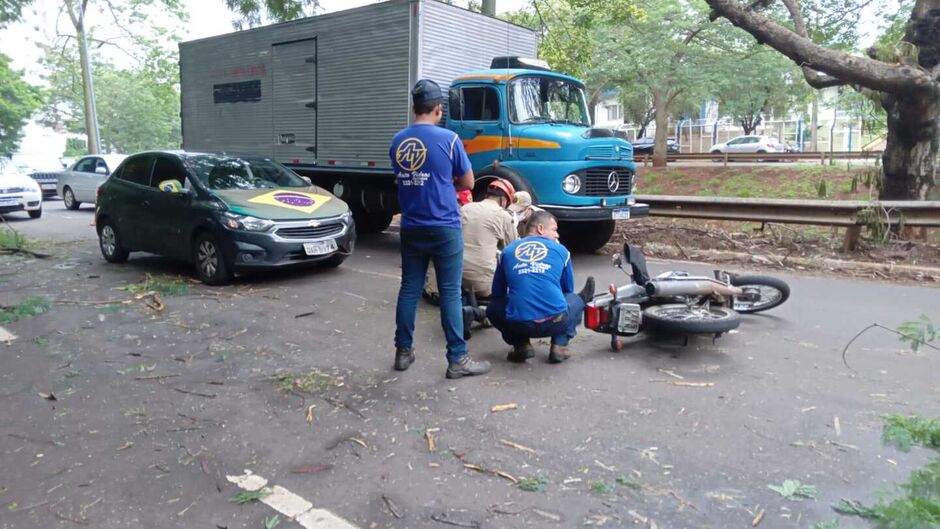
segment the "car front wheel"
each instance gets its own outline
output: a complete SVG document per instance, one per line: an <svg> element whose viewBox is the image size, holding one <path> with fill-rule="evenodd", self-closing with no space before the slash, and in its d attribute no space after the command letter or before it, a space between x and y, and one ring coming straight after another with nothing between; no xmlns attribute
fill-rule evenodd
<svg viewBox="0 0 940 529"><path fill-rule="evenodd" d="M30 211L28 211L29 216L33 219L37 219L41 217L42 215L42 208L40 205L40 208L36 210Z"/></svg>
<svg viewBox="0 0 940 529"><path fill-rule="evenodd" d="M117 231L112 224L110 220L105 220L101 225L99 231L99 244L101 252L106 261L113 263L120 263L126 261L129 255L129 251L123 247Z"/></svg>
<svg viewBox="0 0 940 529"><path fill-rule="evenodd" d="M196 237L193 253L197 275L202 282L208 285L221 285L229 282L233 276L229 266L226 262L217 239L211 233L203 232Z"/></svg>

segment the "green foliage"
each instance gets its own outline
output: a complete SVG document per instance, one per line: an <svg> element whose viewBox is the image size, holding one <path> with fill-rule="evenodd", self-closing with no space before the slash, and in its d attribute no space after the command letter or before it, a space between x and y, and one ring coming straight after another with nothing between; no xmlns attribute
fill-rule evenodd
<svg viewBox="0 0 940 529"><path fill-rule="evenodd" d="M839 529L840 525L839 520L831 520L824 522L817 522L813 527L813 529Z"/></svg>
<svg viewBox="0 0 940 529"><path fill-rule="evenodd" d="M535 478L528 478L519 480L515 487L528 492L538 492L544 490L547 483L545 479L541 477L537 477Z"/></svg>
<svg viewBox="0 0 940 529"><path fill-rule="evenodd" d="M913 352L917 352L924 344L934 341L940 336L940 327L935 326L926 315L922 315L918 320L906 322L899 326L897 331L902 334L900 341L903 343L909 343L910 347Z"/></svg>
<svg viewBox="0 0 940 529"><path fill-rule="evenodd" d="M869 519L877 519L880 515L875 509L865 506L860 502L844 499L842 499L839 504L833 506L833 510L840 514L854 516Z"/></svg>
<svg viewBox="0 0 940 529"><path fill-rule="evenodd" d="M342 386L344 384L341 377L336 372L330 373L318 369L314 369L305 373L291 373L277 376L273 378L276 389L284 393L288 393L292 392L309 394L312 393L320 393L333 388Z"/></svg>
<svg viewBox="0 0 940 529"><path fill-rule="evenodd" d="M225 0L226 5L238 18L232 22L235 29L242 29L246 26L253 27L261 25L267 22L283 22L297 19L312 15L319 6L319 0Z"/></svg>
<svg viewBox="0 0 940 529"><path fill-rule="evenodd" d="M259 501L273 492L266 487L255 491L244 491L240 492L228 500L231 502L241 505L247 504L255 501Z"/></svg>
<svg viewBox="0 0 940 529"><path fill-rule="evenodd" d="M135 294L141 294L151 292L156 292L164 296L172 296L185 294L188 290L188 285L185 280L179 277L160 276L154 277L147 274L143 281L117 288L115 289L125 291Z"/></svg>
<svg viewBox="0 0 940 529"><path fill-rule="evenodd" d="M602 495L607 494L611 492L611 486L603 481L592 481L590 484L590 488L593 493Z"/></svg>
<svg viewBox="0 0 940 529"><path fill-rule="evenodd" d="M828 185L826 180L822 179L817 183L816 187L817 197L820 198L824 198L828 197Z"/></svg>
<svg viewBox="0 0 940 529"><path fill-rule="evenodd" d="M22 9L32 3L32 0L2 0L0 3L0 29L11 23L18 22L22 17Z"/></svg>
<svg viewBox="0 0 940 529"><path fill-rule="evenodd" d="M81 157L88 153L87 144L87 140L80 138L67 138L65 151L63 155L65 157Z"/></svg>
<svg viewBox="0 0 940 529"><path fill-rule="evenodd" d="M832 508L841 514L858 516L870 520L876 529L916 529L937 527L940 523L940 458L933 458L925 468L913 472L908 482L899 487L900 494L892 499L883 498L870 508L856 501L844 500Z"/></svg>
<svg viewBox="0 0 940 529"><path fill-rule="evenodd" d="M796 480L785 480L781 486L768 485L768 488L776 492L785 498L790 499L801 499L803 498L814 499L818 491L815 486L803 484Z"/></svg>
<svg viewBox="0 0 940 529"><path fill-rule="evenodd" d="M0 155L16 151L22 136L22 130L32 113L40 106L42 95L39 89L30 85L23 80L23 72L10 68L10 59L6 55L0 54L0 109Z"/></svg>
<svg viewBox="0 0 940 529"><path fill-rule="evenodd" d="M916 416L885 415L883 418L885 422L883 432L883 440L887 443L893 443L901 450L907 452L914 445L919 445L934 449L940 449L940 419L927 419Z"/></svg>
<svg viewBox="0 0 940 529"><path fill-rule="evenodd" d="M264 529L275 529L280 523L280 517L277 513L269 518L267 516L264 520Z"/></svg>
<svg viewBox="0 0 940 529"><path fill-rule="evenodd" d="M5 226L0 229L0 249L11 250L19 250L26 249L34 245L29 239L10 227Z"/></svg>
<svg viewBox="0 0 940 529"><path fill-rule="evenodd" d="M36 316L49 311L50 307L50 303L45 297L39 296L31 296L12 306L0 306L0 324L15 322L20 319Z"/></svg>
<svg viewBox="0 0 940 529"><path fill-rule="evenodd" d="M618 485L626 487L636 491L641 491L643 488L643 484L623 476L619 476L621 477L617 477L615 481Z"/></svg>

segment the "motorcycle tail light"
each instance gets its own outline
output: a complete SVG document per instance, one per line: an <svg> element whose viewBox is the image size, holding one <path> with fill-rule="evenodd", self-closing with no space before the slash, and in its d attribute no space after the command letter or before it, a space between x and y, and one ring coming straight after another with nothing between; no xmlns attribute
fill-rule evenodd
<svg viewBox="0 0 940 529"><path fill-rule="evenodd" d="M600 308L593 305L587 305L585 308L585 327L592 330L600 327L608 321L608 311L604 308Z"/></svg>

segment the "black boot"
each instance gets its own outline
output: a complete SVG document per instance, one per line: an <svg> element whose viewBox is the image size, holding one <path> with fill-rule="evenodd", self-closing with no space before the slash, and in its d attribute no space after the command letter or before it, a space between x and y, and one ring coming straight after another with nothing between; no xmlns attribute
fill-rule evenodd
<svg viewBox="0 0 940 529"><path fill-rule="evenodd" d="M578 295L583 300L585 304L593 300L594 295L595 291L595 280L593 276L589 276L586 281L585 285Z"/></svg>
<svg viewBox="0 0 940 529"><path fill-rule="evenodd" d="M394 365L394 369L398 371L406 371L414 361L415 357L413 349L396 348L396 352Z"/></svg>
<svg viewBox="0 0 940 529"><path fill-rule="evenodd" d="M471 359L469 355L465 355L462 359L454 363L450 363L446 371L446 379L457 379L466 376L473 376L487 374L491 368L489 361L475 361Z"/></svg>
<svg viewBox="0 0 940 529"><path fill-rule="evenodd" d="M512 350L508 353L507 358L508 361L516 363L523 363L528 359L534 357L534 349L531 343L528 341L523 344L514 346Z"/></svg>

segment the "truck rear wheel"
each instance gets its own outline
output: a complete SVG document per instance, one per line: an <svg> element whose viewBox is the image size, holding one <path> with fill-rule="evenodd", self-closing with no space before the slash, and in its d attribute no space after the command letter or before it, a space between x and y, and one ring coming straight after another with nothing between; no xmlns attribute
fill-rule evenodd
<svg viewBox="0 0 940 529"><path fill-rule="evenodd" d="M359 234L374 234L379 233L387 229L391 223L393 215L388 212L367 212L358 208L354 212L354 217L356 224L356 232Z"/></svg>
<svg viewBox="0 0 940 529"><path fill-rule="evenodd" d="M593 253L607 244L614 231L616 221L610 220L601 221L567 222L559 222L559 234L562 242L570 251L578 253Z"/></svg>

